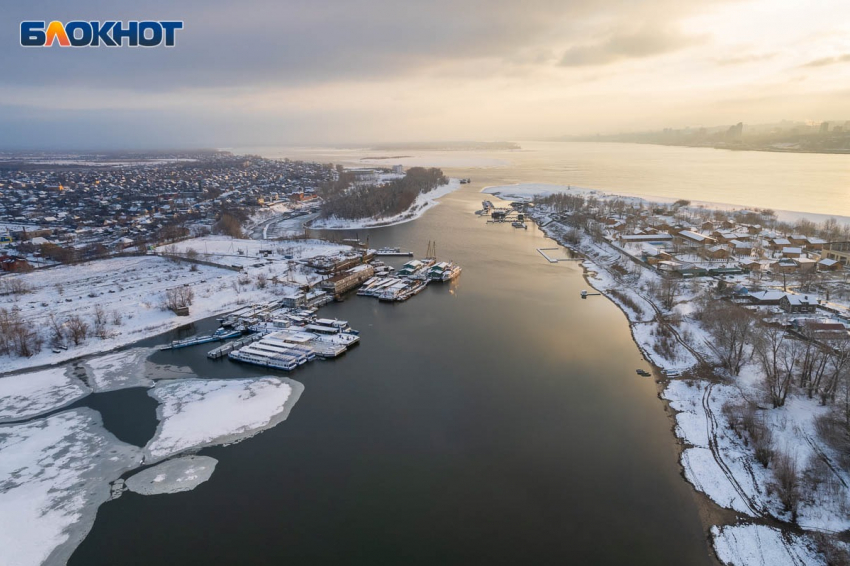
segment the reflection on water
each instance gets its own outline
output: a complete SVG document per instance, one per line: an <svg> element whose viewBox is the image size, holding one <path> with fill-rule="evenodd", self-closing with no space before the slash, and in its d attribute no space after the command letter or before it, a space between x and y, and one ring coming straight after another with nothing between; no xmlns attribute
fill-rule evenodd
<svg viewBox="0 0 850 566"><path fill-rule="evenodd" d="M395 160L361 160L375 155L375 151L308 148L240 148L233 151L259 154L269 157L283 157L386 166L398 162L413 165L441 166L449 174L479 181L479 186L518 183L545 183L577 186L630 195L676 199L810 213L817 215L850 217L850 155L760 152L613 143L535 142L519 142L523 149L518 151L428 151L402 152L411 158ZM783 219L796 218L795 214L784 214Z"/></svg>
<svg viewBox="0 0 850 566"><path fill-rule="evenodd" d="M708 550L691 489L680 476L675 440L652 381L635 376L640 359L623 316L608 300L580 301L579 291L586 286L576 262L549 263L535 250L553 245L533 226L526 231L488 223L473 214L481 201L473 185L451 195L416 222L368 232L372 246L396 245L424 254L427 241L437 239L440 259L454 259L465 268L456 283L431 286L407 303L387 304L359 296L324 307L323 316L343 318L361 331L361 344L337 360L308 364L288 375L306 386L288 421L243 443L201 451L220 461L211 479L191 492L149 498L130 493L101 507L93 530L74 555L70 564L480 564L708 564ZM199 376L221 378L260 375L259 368L206 358L205 345L155 354L152 362L189 367ZM208 331L208 322L196 325L199 332Z"/></svg>

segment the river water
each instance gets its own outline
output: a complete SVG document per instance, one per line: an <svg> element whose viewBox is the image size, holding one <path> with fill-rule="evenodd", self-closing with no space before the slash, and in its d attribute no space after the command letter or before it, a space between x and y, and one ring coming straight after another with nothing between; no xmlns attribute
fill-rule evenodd
<svg viewBox="0 0 850 566"><path fill-rule="evenodd" d="M402 149L384 150L275 147L242 148L235 151L274 157L297 158L355 165L384 165L400 164L441 167L450 174L468 176L489 184L544 183L576 186L616 193L670 201L687 198L693 202L741 208L753 207L774 209L780 213L780 220L794 220L804 214L817 222L833 215L850 222L850 155L740 151L618 143L518 142L522 149L517 151L410 151Z"/></svg>
<svg viewBox="0 0 850 566"><path fill-rule="evenodd" d="M288 375L306 387L287 421L240 444L201 450L220 461L211 479L191 492L157 496L125 495L100 507L93 530L70 559L72 565L157 564L614 564L653 565L712 564L698 509L700 498L680 475L676 442L653 380L634 374L643 362L622 313L604 297L579 298L584 282L580 266L572 262L548 263L535 249L555 245L537 230L490 224L472 213L480 206L480 188L491 180L475 179L415 222L356 234L372 246L397 245L424 255L428 240L436 240L438 257L460 262L464 273L452 284L434 285L404 304L388 304L357 295L323 308L322 316L343 318L361 331L361 344L337 360L310 363ZM102 398L94 394L85 403L109 407L104 424L124 441L142 444L155 429L155 406L140 388ZM262 375L258 368L205 358L206 346L156 353L152 361L190 367L198 376L220 378ZM201 333L216 323L205 320L194 327ZM145 344L168 341L168 335Z"/></svg>

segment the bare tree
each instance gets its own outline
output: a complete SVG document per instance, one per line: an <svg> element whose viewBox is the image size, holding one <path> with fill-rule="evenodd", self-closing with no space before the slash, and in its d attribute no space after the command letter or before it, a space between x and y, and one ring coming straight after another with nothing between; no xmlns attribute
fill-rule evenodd
<svg viewBox="0 0 850 566"><path fill-rule="evenodd" d="M68 331L68 335L74 345L79 345L87 338L89 330L89 325L77 313L72 315L68 316L65 322L65 326Z"/></svg>
<svg viewBox="0 0 850 566"><path fill-rule="evenodd" d="M111 321L114 326L120 326L122 323L122 316L119 310L115 308L112 312L111 317Z"/></svg>
<svg viewBox="0 0 850 566"><path fill-rule="evenodd" d="M64 325L57 320L54 313L51 311L48 317L50 328L50 341L53 346L58 346L64 344L65 340L65 330Z"/></svg>
<svg viewBox="0 0 850 566"><path fill-rule="evenodd" d="M95 304L93 311L93 331L96 336L104 340L107 336L106 326L107 320L107 316L105 311L100 304Z"/></svg>
<svg viewBox="0 0 850 566"><path fill-rule="evenodd" d="M792 374L799 349L795 340L786 339L786 333L783 328L771 325L760 326L754 341L754 350L758 361L762 369L765 389L774 408L783 406L792 385Z"/></svg>
<svg viewBox="0 0 850 566"><path fill-rule="evenodd" d="M777 495L785 510L791 514L791 521L796 524L801 497L800 488L800 476L797 465L796 459L790 455L785 453L777 453L774 459L774 471L775 481L773 486L776 491Z"/></svg>
<svg viewBox="0 0 850 566"><path fill-rule="evenodd" d="M711 346L720 361L722 366L733 375L737 376L748 359L749 354L747 346L752 340L757 324L754 316L747 310L730 302L714 300L706 304L707 309L703 314L703 322L713 339Z"/></svg>
<svg viewBox="0 0 850 566"><path fill-rule="evenodd" d="M194 293L191 287L184 286L167 289L166 292L165 307L171 310L175 310L179 308L189 306L193 303L194 297Z"/></svg>

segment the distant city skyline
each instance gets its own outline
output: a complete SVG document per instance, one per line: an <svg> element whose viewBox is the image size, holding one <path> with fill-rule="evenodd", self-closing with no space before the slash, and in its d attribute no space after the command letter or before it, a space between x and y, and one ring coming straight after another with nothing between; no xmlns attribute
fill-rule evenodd
<svg viewBox="0 0 850 566"><path fill-rule="evenodd" d="M673 2L669 0L580 2L574 1L401 3L370 0L302 4L254 0L236 5L218 1L167 2L158 0L127 6L92 0L72 4L49 0L36 6L16 3L6 8L0 47L0 149L62 149L223 147L288 144L338 144L446 140L521 140L679 128L777 122L781 120L824 122L845 115L850 87L850 4L836 0L808 3L769 0ZM21 20L107 19L180 19L186 23L174 48L25 48L18 45Z"/></svg>

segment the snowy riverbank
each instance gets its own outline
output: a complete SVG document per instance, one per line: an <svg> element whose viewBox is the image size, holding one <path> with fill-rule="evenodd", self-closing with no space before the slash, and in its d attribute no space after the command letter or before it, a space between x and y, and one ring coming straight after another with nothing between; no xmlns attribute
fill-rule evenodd
<svg viewBox="0 0 850 566"><path fill-rule="evenodd" d="M315 219L308 224L311 229L341 230L361 229L383 227L405 223L416 219L435 206L439 204L439 199L459 189L461 185L459 179L450 179L448 183L440 186L428 192L419 194L413 204L406 211L390 217L358 219L354 220L340 219L335 217Z"/></svg>
<svg viewBox="0 0 850 566"><path fill-rule="evenodd" d="M761 398L759 369L751 363L733 380L717 376L710 380L696 377L698 366L718 363L709 344L710 337L694 315L699 309L695 301L712 283L696 281L682 287L667 309L651 291L661 282L658 272L635 263L610 241L590 238L583 230L576 231L559 222L538 206L530 214L546 235L584 256L587 282L619 306L628 320L635 341L645 356L669 378L662 393L676 413L675 433L684 446L681 458L684 478L718 505L737 512L741 523L712 529L712 542L719 558L726 564L826 564L825 559L817 550L812 536L789 533L803 531L834 533L850 529L848 485L850 481L836 464L839 456L816 440L815 419L825 410L815 402L795 395L782 408L762 410L765 425L773 436L777 455L791 455L802 469L822 463L825 477L819 487L812 491L809 499L800 503L796 525L778 495L776 471L758 462L753 446L729 419L737 403ZM529 186L527 191L517 191L515 187L490 188L487 193L529 199L535 186ZM789 527L782 531L773 527L779 523Z"/></svg>

